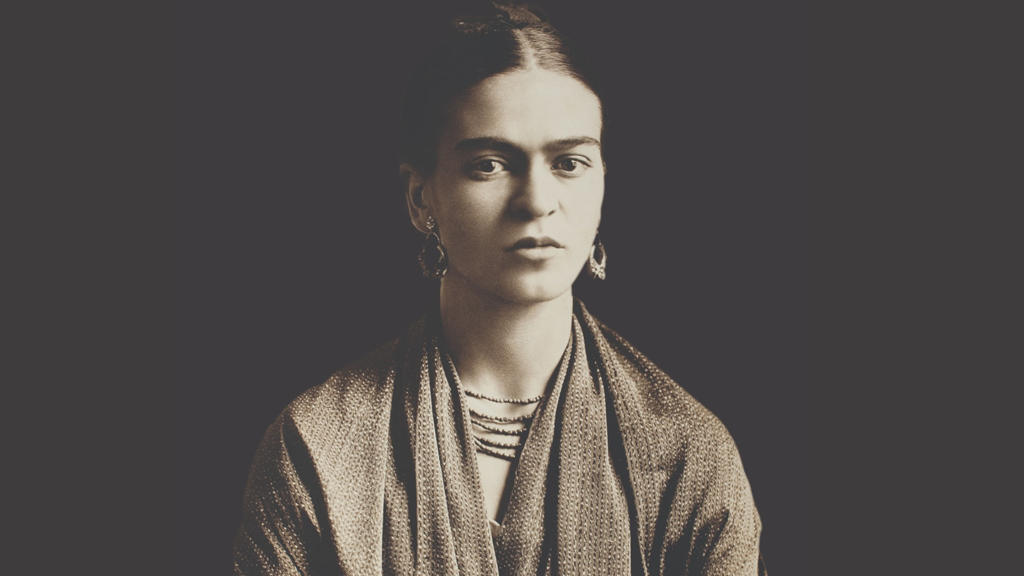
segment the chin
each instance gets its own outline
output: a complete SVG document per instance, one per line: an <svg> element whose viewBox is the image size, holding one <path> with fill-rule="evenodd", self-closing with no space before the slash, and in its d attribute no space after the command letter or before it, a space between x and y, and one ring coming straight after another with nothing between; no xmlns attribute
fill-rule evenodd
<svg viewBox="0 0 1024 576"><path fill-rule="evenodd" d="M566 273L549 272L512 275L492 285L489 291L505 301L521 304L542 303L558 299L571 290L575 276L570 278Z"/></svg>

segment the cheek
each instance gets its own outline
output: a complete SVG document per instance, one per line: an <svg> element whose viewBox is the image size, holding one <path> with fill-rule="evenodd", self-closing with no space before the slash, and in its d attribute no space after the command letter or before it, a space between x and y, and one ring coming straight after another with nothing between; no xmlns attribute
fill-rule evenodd
<svg viewBox="0 0 1024 576"><path fill-rule="evenodd" d="M501 217L503 207L501 194L491 190L481 190L479 186L468 186L463 182L440 179L436 181L434 192L434 209L444 242L451 245L456 252L474 252L473 248L482 246L490 243L490 237L494 235L497 222Z"/></svg>
<svg viewBox="0 0 1024 576"><path fill-rule="evenodd" d="M573 210L578 216L575 223L576 227L579 228L581 233L595 230L600 222L604 191L603 178L592 186L575 196Z"/></svg>
<svg viewBox="0 0 1024 576"><path fill-rule="evenodd" d="M600 186L584 199L578 209L580 216L576 224L579 241L581 247L588 255L590 248L594 242L595 235L598 231L601 220L601 211L603 200L603 181Z"/></svg>
<svg viewBox="0 0 1024 576"><path fill-rule="evenodd" d="M494 232L495 221L501 217L502 207L493 195L481 194L477 191L451 190L444 201L442 211L450 230L464 236L480 237L488 231Z"/></svg>

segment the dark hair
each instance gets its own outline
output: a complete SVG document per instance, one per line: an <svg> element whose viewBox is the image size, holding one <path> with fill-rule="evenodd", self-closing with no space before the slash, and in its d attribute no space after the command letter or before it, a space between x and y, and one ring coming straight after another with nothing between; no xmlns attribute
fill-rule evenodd
<svg viewBox="0 0 1024 576"><path fill-rule="evenodd" d="M601 95L591 68L568 41L551 26L544 11L532 5L513 6L492 3L496 13L488 16L468 16L455 19L443 42L429 54L413 74L406 93L401 119L399 153L401 162L407 162L424 175L431 175L436 167L436 144L447 117L447 105L457 96L483 80L504 72L534 66L573 77L585 85L601 100Z"/></svg>

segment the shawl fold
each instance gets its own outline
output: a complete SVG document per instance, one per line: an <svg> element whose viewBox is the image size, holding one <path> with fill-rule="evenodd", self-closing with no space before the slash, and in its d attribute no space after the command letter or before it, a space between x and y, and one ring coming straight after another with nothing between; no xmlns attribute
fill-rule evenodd
<svg viewBox="0 0 1024 576"><path fill-rule="evenodd" d="M735 444L721 422L627 342L596 320L576 301L568 356L540 405L511 476L512 487L501 531L492 537L481 487L467 404L456 379L446 374L437 311L416 322L403 337L365 356L292 402L268 429L251 467L234 555L236 574L415 574L419 575L664 574L753 575L763 571L758 552L761 524Z"/></svg>

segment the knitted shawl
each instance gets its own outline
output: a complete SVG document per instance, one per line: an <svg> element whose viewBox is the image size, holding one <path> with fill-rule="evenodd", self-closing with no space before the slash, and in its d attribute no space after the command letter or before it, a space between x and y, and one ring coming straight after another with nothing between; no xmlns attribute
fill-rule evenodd
<svg viewBox="0 0 1024 576"><path fill-rule="evenodd" d="M436 311L415 323L403 337L367 355L296 399L267 430L252 465L246 489L242 523L234 545L235 574L415 574L419 575L662 574L753 575L758 573L760 522L735 444L721 422L627 342L597 321L576 301L569 361L540 405L511 478L510 499L500 532L493 537L486 515L465 394L445 372Z"/></svg>

